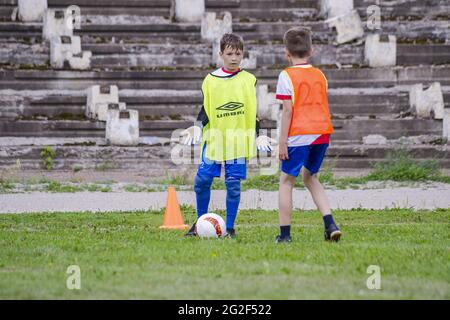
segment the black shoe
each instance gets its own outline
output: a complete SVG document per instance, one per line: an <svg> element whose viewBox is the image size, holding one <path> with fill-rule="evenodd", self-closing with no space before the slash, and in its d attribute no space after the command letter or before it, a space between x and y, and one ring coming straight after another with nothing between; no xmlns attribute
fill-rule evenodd
<svg viewBox="0 0 450 320"><path fill-rule="evenodd" d="M234 228L230 229L226 229L227 233L225 236L227 238L237 239L236 238L236 233Z"/></svg>
<svg viewBox="0 0 450 320"><path fill-rule="evenodd" d="M291 237L291 236L280 237L282 236L280 235L279 234L276 238L275 242L277 243L281 243L285 242L288 243L292 242Z"/></svg>
<svg viewBox="0 0 450 320"><path fill-rule="evenodd" d="M342 234L342 233L338 227L334 224L331 224L324 232L324 237L326 241L332 241L337 242L339 241Z"/></svg>
<svg viewBox="0 0 450 320"><path fill-rule="evenodd" d="M187 237L193 237L197 236L196 227L196 222L195 222L190 229L185 235Z"/></svg>

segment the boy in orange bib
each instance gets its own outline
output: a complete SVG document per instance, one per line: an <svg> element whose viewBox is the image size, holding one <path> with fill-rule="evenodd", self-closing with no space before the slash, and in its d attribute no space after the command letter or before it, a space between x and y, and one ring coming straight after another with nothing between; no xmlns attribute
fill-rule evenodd
<svg viewBox="0 0 450 320"><path fill-rule="evenodd" d="M296 178L303 166L302 178L323 218L325 227L325 240L332 241L338 241L342 234L333 219L328 199L323 188L316 175L320 168L333 130L328 104L327 89L327 79L321 71L308 63L308 59L312 54L312 47L311 32L307 29L298 27L289 30L284 34L285 53L290 62L291 66L282 71L279 77L277 87L277 99L282 100L283 104L279 142L279 157L281 161L281 172L279 189L280 227L280 234L276 239L276 243L291 242L290 230L292 210L292 193Z"/></svg>

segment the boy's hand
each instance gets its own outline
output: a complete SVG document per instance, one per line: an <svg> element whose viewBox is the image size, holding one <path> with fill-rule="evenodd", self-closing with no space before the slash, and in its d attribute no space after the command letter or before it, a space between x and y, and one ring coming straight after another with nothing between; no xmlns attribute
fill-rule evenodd
<svg viewBox="0 0 450 320"><path fill-rule="evenodd" d="M260 151L266 151L271 152L272 150L272 144L276 142L277 141L264 135L260 135L262 136L257 137L256 142L257 150Z"/></svg>
<svg viewBox="0 0 450 320"><path fill-rule="evenodd" d="M288 152L287 142L280 142L279 145L279 159L282 160L287 160L289 159Z"/></svg>
<svg viewBox="0 0 450 320"><path fill-rule="evenodd" d="M202 129L198 126L192 126L180 132L181 142L182 144L187 145L194 145L199 143L201 139Z"/></svg>

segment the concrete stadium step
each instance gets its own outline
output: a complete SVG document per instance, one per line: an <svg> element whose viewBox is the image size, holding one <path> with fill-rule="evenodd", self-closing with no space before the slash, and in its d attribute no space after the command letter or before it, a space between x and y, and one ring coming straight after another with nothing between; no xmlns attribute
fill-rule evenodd
<svg viewBox="0 0 450 320"><path fill-rule="evenodd" d="M273 20L284 19L295 19L301 17L308 17L315 16L317 11L317 0L280 0L276 2L267 0L260 1L250 0L206 0L206 10L211 11L220 12L225 10L231 12L235 20L239 20L244 18L257 19L269 19ZM158 16L169 17L170 11L170 0L157 0L149 1L137 0L129 1L123 0L117 1L111 1L99 0L94 2L85 0L48 0L49 8L57 9L61 9L71 5L78 5L81 9L82 15L105 15L110 16L119 15ZM17 1L4 1L0 3L0 17L7 21L10 18L13 8L17 5ZM270 17L267 16L267 8L271 11Z"/></svg>
<svg viewBox="0 0 450 320"><path fill-rule="evenodd" d="M429 134L442 136L443 128L442 120L426 119L412 119L405 118L403 119L360 119L338 120L333 120L333 124L335 129L333 136L335 140L354 140L361 141L364 136L375 134L380 134L389 139L397 139L403 136L408 136L425 135Z"/></svg>
<svg viewBox="0 0 450 320"><path fill-rule="evenodd" d="M388 139L398 139L402 137L425 135L431 135L442 136L443 128L442 120L407 118L378 117L366 119L368 117L355 117L348 119L332 119L334 129L333 138L336 141L346 141L350 140L355 141L362 142L363 137L374 134L379 134L384 136ZM272 121L267 121L263 120L260 127L271 129L276 128L276 124Z"/></svg>
<svg viewBox="0 0 450 320"><path fill-rule="evenodd" d="M318 0L303 0L299 1L287 0L276 1L266 0L261 1L253 0L241 0L233 7L227 4L225 0L223 4L219 3L222 1L207 2L206 10L219 13L223 11L229 11L232 15L234 22L242 22L254 20L259 21L275 21L279 20L294 21L301 19L303 21L316 19L318 12ZM221 4L220 7L216 5Z"/></svg>
<svg viewBox="0 0 450 320"><path fill-rule="evenodd" d="M82 15L121 15L125 14L129 15L146 16L169 16L170 6L170 0L154 0L150 1L140 0L131 0L125 1L121 0L99 0L95 1L83 0L49 0L48 2L49 8L57 9L65 8L71 5L76 5L80 7Z"/></svg>
<svg viewBox="0 0 450 320"><path fill-rule="evenodd" d="M22 119L31 120L38 118L42 119L46 118L50 120L83 120L87 98L85 90L77 91L34 91L28 90L22 91L2 90L0 94L2 98L0 102L0 118L12 120ZM138 110L142 120L185 119L193 120L199 112L203 99L200 91L151 90L119 90L120 101L127 103L127 108ZM409 109L409 100L408 93L393 89L366 90L342 89L330 89L329 95L330 110L337 119L362 116L371 117L382 117L395 116ZM446 101L450 102L450 96L446 97Z"/></svg>
<svg viewBox="0 0 450 320"><path fill-rule="evenodd" d="M147 68L151 67L160 68L164 67L173 68L205 68L212 65L212 46L208 44L169 44L162 46L158 44L142 44L138 43L130 44L117 43L113 44L97 44L89 43L83 45L83 49L93 52L91 67L96 69L127 68ZM0 63L4 66L24 65L49 67L49 45L45 43L39 44L11 43L0 43ZM444 64L450 64L450 44L427 44L421 45L399 44L397 48L397 65ZM332 45L318 44L314 46L315 54L310 61L315 65L332 65L337 62L342 65L365 66L363 45L356 46L348 45L336 47ZM250 44L246 46L246 51L257 51L257 65L261 68L271 68L284 65L286 61L283 44Z"/></svg>
<svg viewBox="0 0 450 320"><path fill-rule="evenodd" d="M381 9L381 17L382 21L402 18L405 19L420 19L425 17L439 19L444 19L448 20L448 12L450 12L450 6L447 0L425 0L427 1L419 0L397 1L382 1L377 4L377 1L367 0L354 0L354 5L361 17L365 19L367 16L367 8L372 5L378 5Z"/></svg>
<svg viewBox="0 0 450 320"><path fill-rule="evenodd" d="M177 42L192 43L201 43L200 23L156 23L138 24L130 22L126 24L93 24L83 23L81 30L76 30L74 34L82 36L82 43L93 43L117 41L134 42L173 43ZM396 34L399 43L426 43L445 44L450 35L449 21L442 21L424 20L422 21L384 21L382 30L378 33L385 34ZM233 31L243 36L245 41L277 41L281 43L285 31L294 26L298 26L298 22L255 22L253 23L233 23ZM42 41L42 24L38 23L2 22L0 26L0 38L4 41L10 38L19 39L26 39L37 42ZM336 37L333 31L322 21L305 21L302 25L312 28L314 43L332 43Z"/></svg>
<svg viewBox="0 0 450 320"><path fill-rule="evenodd" d="M330 89L328 93L330 110L333 115L340 115L344 116L348 115L353 116L369 116L371 117L389 115L397 115L409 109L409 95L407 92L394 90L392 91L383 89L377 90L372 89L368 90L340 89Z"/></svg>
<svg viewBox="0 0 450 320"><path fill-rule="evenodd" d="M214 0L206 0L206 11L215 11L213 12L229 11L237 21L244 18L257 19L293 19L301 17L306 17L315 15L317 11L317 0L307 0L299 1L283 0L275 2L266 0L260 1ZM93 3L88 1L72 1L50 0L48 5L53 8L62 8L71 4L75 4L80 6L82 14L91 15L119 15L123 14L134 15L160 16L169 17L170 9L170 0L160 1L123 1L97 1ZM271 9L270 17L267 16L267 9Z"/></svg>
<svg viewBox="0 0 450 320"><path fill-rule="evenodd" d="M27 136L52 137L82 137L87 136L100 137L104 137L106 124L105 122L67 120L45 120L41 121L21 120L15 121L0 121L0 130L4 135L24 137ZM170 135L174 129L186 128L192 125L193 121L172 121L157 120L153 121L140 121L140 135L166 137Z"/></svg>
<svg viewBox="0 0 450 320"><path fill-rule="evenodd" d="M170 156L172 147L167 145L163 146L153 146L121 147L101 145L67 145L52 145L52 149L56 151L54 159L54 170L72 170L75 166L87 169L107 170L122 169L135 169L142 170L153 169L190 168L194 171L198 164L176 165L172 162ZM324 165L334 168L342 168L365 169L373 167L374 163L385 162L390 152L398 151L400 146L394 143L381 146L370 146L358 144L344 145L337 145L332 143L328 150ZM20 160L21 170L36 170L42 168L42 159L40 154L44 145L28 145L0 146L0 169L6 169L17 165ZM440 168L450 168L450 145L406 145L400 147L409 152L416 161L434 160L438 162ZM256 162L249 167L257 167Z"/></svg>
<svg viewBox="0 0 450 320"><path fill-rule="evenodd" d="M401 119L360 119L356 118L347 120L333 120L333 124L335 129L334 140L353 140L362 141L362 138L370 134L381 134L390 139L397 139L403 136L412 136L429 134L442 136L442 120L405 118ZM103 122L67 120L17 120L15 121L0 121L0 130L4 136L14 136L23 137L27 136L44 137L81 137L85 136L104 137L106 124ZM170 137L173 131L177 129L183 129L192 125L194 121L158 120L140 121L140 134L144 136L147 135L163 137ZM277 128L275 122L271 121L261 121L262 128L269 129Z"/></svg>
<svg viewBox="0 0 450 320"><path fill-rule="evenodd" d="M413 41L415 39L426 39L433 42L444 43L448 37L450 32L448 29L449 21L426 21L387 21L383 22L383 27L380 34L393 34L397 36L401 42ZM267 40L265 41L276 40L281 41L286 30L292 27L298 26L298 23L289 23L277 22L275 23L242 23L233 25L233 31L242 35L245 40ZM310 27L313 33L313 38L316 42L325 43L331 43L335 40L335 35L327 25L322 21L301 23L305 26Z"/></svg>
<svg viewBox="0 0 450 320"><path fill-rule="evenodd" d="M319 5L318 0L281 0L277 1L267 0L206 0L206 10L215 12L228 11L232 13L235 21L242 21L247 19L264 20L295 20L316 19ZM121 0L114 0L110 1L100 0L94 2L86 0L48 0L49 8L64 8L70 5L80 5L82 15L92 15L115 16L121 15L138 16L159 16L168 18L170 11L170 0L155 0L151 1L135 0L131 1ZM383 2L379 4L383 20L403 19L414 20L421 19L425 17L437 19L448 19L449 4L441 0L430 0L426 1L413 0L405 2ZM17 0L1 0L0 5L0 19L4 21L10 21L12 12L17 5ZM374 4L372 0L356 0L355 7L364 20L367 15L367 7ZM266 14L270 10L270 15Z"/></svg>
<svg viewBox="0 0 450 320"><path fill-rule="evenodd" d="M102 84L100 85L115 84L121 89L144 90L160 89L185 90L200 90L202 80L211 70L181 71L66 71L43 70L37 71L31 70L0 70L0 90L8 89L19 90L83 90L93 85ZM385 68L347 68L339 69L321 68L329 80L329 88L373 88L390 87L420 83L429 84L436 81L440 82L442 86L450 86L450 65L436 66L401 67ZM254 73L260 84L268 84L274 89L280 70L256 70Z"/></svg>
<svg viewBox="0 0 450 320"><path fill-rule="evenodd" d="M133 45L111 45L94 44L90 45L84 45L83 49L93 51L92 66L99 68L110 68L119 66L130 67L185 67L190 68L212 66L212 50L211 45L204 44L195 46L177 45L163 48L159 47L159 54L157 46ZM397 65L438 64L450 64L450 44L434 45L411 45L405 44L397 46ZM337 62L343 64L364 65L364 46L345 46L337 47L330 45L323 45L317 44L315 48L316 55L310 61L316 65L331 65ZM283 45L255 45L251 44L246 46L247 51L258 51L257 66L263 68L284 65L286 61ZM137 51L141 49L141 53L132 53Z"/></svg>
<svg viewBox="0 0 450 320"><path fill-rule="evenodd" d="M34 91L16 92L4 91L0 93L3 98L0 104L0 118L13 120L20 119L32 120L37 118L42 119L46 118L50 120L87 120L84 115L85 111L87 98L86 91L72 91L68 92L52 91ZM199 112L202 104L202 97L200 91L183 91L163 90L151 91L121 90L119 93L120 101L126 103L128 109L138 110L141 120L179 120L183 119L193 121Z"/></svg>
<svg viewBox="0 0 450 320"><path fill-rule="evenodd" d="M319 6L319 0L280 0L276 1L268 0L206 0L206 11L219 11L226 10L231 12L236 19L246 18L267 19L281 19L298 18L297 12L301 10L317 10ZM49 7L61 7L76 4L82 8L82 12L86 14L114 14L126 12L128 14L132 13L140 14L161 15L169 15L170 4L170 0L148 1L98 1L94 2L75 0L76 1L64 0L49 0ZM384 19L391 19L401 17L413 18L417 19L425 16L437 17L444 16L444 12L448 12L449 5L445 1L439 0L431 0L425 1L414 0L406 2L383 2L379 4ZM372 0L356 0L354 3L361 16L365 18L367 11L367 7L374 4ZM270 18L266 13L270 9ZM134 8L138 8L142 11L140 12Z"/></svg>

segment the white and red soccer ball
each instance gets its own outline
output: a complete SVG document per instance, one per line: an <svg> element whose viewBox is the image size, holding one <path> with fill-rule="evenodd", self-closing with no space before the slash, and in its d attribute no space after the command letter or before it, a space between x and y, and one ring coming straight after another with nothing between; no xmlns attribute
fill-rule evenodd
<svg viewBox="0 0 450 320"><path fill-rule="evenodd" d="M222 217L214 213L206 213L200 217L197 221L196 226L196 232L199 237L206 238L216 238L223 237L227 234L226 230L226 226L225 222Z"/></svg>

